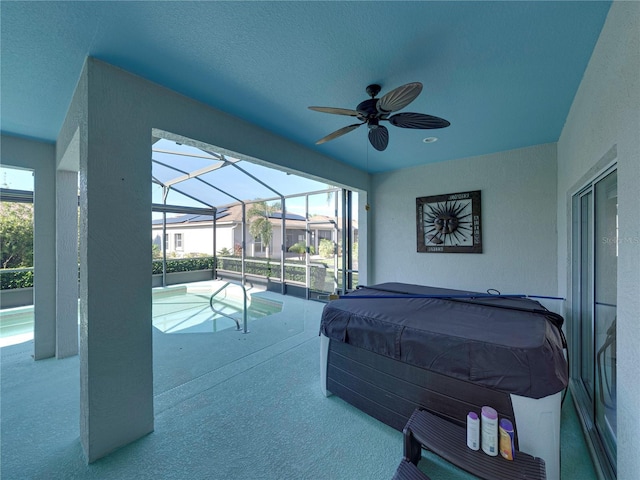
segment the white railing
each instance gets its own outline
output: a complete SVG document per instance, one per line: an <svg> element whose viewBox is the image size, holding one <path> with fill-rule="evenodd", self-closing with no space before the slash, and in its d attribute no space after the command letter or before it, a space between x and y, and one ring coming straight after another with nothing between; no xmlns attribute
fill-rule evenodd
<svg viewBox="0 0 640 480"><path fill-rule="evenodd" d="M226 299L226 291L227 287L231 285L241 287L243 294L243 307L242 311L243 319L243 333L248 333L247 316L247 293L245 287L240 283L233 282L227 281L217 290L211 295L210 300L210 308L214 313L231 319L235 322L237 326L237 330L240 330L240 324L236 318L231 316L220 310L214 308L214 298L219 294L224 292L225 297Z"/></svg>

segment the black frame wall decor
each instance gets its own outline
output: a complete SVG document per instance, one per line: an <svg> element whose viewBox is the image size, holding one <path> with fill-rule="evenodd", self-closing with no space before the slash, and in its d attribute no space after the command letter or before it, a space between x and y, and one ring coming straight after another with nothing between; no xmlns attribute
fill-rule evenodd
<svg viewBox="0 0 640 480"><path fill-rule="evenodd" d="M481 202L481 190L474 191L437 195L416 198L417 251L433 253L482 253Z"/></svg>

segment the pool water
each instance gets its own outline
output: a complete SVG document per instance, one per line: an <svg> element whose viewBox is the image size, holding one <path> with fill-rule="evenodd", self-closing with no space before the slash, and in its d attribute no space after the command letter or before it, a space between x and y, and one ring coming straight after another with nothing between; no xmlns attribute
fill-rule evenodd
<svg viewBox="0 0 640 480"><path fill-rule="evenodd" d="M237 329L239 324L241 329L243 324L243 307L241 290L235 294L228 291L226 295L217 295L212 303L215 313L210 306L210 295L195 292L177 293L173 295L166 295L161 298L154 299L153 308L153 326L164 333L210 333L230 328ZM250 296L247 302L247 318L248 322L282 311L282 303L262 297L258 293Z"/></svg>
<svg viewBox="0 0 640 480"><path fill-rule="evenodd" d="M152 323L155 328L164 333L210 333L237 327L236 319L242 329L243 321L242 289L236 285L230 285L222 292L216 296L213 306L220 313L215 313L210 306L210 296L222 284L218 281L153 289ZM33 306L20 307L0 310L0 347L33 340ZM264 291L248 291L247 310L247 321L250 322L282 311L282 302L267 298Z"/></svg>
<svg viewBox="0 0 640 480"><path fill-rule="evenodd" d="M26 342L33 339L33 305L0 310L0 347Z"/></svg>

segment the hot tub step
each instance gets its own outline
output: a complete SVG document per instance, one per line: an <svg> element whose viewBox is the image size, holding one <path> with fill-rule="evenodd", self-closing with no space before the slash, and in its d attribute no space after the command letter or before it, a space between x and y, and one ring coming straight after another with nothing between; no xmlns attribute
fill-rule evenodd
<svg viewBox="0 0 640 480"><path fill-rule="evenodd" d="M421 457L421 448L429 450L453 464L485 480L547 479L544 460L519 451L515 452L513 461L506 460L500 456L494 457L486 455L482 450L476 451L469 449L466 445L466 429L422 409L416 409L407 423L403 431L404 437L404 458L416 465Z"/></svg>
<svg viewBox="0 0 640 480"><path fill-rule="evenodd" d="M417 466L405 459L403 459L400 463L392 479L393 480L430 480L430 478L420 470L419 470Z"/></svg>

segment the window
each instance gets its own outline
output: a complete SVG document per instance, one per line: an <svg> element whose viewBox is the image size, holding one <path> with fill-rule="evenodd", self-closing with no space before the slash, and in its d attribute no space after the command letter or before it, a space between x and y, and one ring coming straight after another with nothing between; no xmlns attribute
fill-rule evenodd
<svg viewBox="0 0 640 480"><path fill-rule="evenodd" d="M183 240L182 233L178 233L174 234L174 246L175 250L182 250L183 248Z"/></svg>
<svg viewBox="0 0 640 480"><path fill-rule="evenodd" d="M333 234L332 230L319 230L318 233L318 238L321 239L325 239L332 240L332 234Z"/></svg>
<svg viewBox="0 0 640 480"><path fill-rule="evenodd" d="M616 469L617 422L616 379L616 324L618 235L617 228L617 173L614 167L591 182L573 197L572 280L571 330L572 348L572 382L575 387L577 405L600 464L610 478L614 478Z"/></svg>
<svg viewBox="0 0 640 480"><path fill-rule="evenodd" d="M294 229L287 229L285 248L287 252L289 248L295 244L300 242L305 243L305 235L304 230Z"/></svg>

